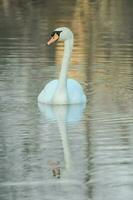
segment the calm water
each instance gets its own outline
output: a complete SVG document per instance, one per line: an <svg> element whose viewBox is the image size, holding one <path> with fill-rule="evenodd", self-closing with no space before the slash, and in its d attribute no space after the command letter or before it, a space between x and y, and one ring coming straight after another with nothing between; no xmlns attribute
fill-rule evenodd
<svg viewBox="0 0 133 200"><path fill-rule="evenodd" d="M48 1L42 0L35 1L17 0L0 0L0 7L0 112L0 200L69 200L132 200L133 196L133 86L133 2L130 0L65 0ZM74 31L75 39L73 54L69 71L69 77L73 78L79 81L83 86L87 96L88 102L85 108L81 106L57 107L46 107L37 104L37 97L40 92L48 81L58 77L60 70L61 58L63 54L63 44L59 43L50 47L46 47L45 44L51 31L60 26L68 26Z"/></svg>

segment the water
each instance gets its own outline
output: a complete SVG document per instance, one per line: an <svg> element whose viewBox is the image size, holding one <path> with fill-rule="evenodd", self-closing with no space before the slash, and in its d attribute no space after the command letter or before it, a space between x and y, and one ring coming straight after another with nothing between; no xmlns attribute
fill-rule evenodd
<svg viewBox="0 0 133 200"><path fill-rule="evenodd" d="M97 0L45 1L41 0L35 1L28 1L22 0L16 1L2 0L0 6L0 103L0 200L18 199L23 200L35 199L42 200L65 199L100 200L111 200L115 199L119 200L132 199L133 175L132 169L133 165L133 83L133 42L133 24L132 20L133 16L133 2L129 0L126 1L122 0ZM69 69L69 77L73 78L79 81L83 86L87 96L88 102L85 108L81 106L73 107L43 107L37 104L37 96L48 81L58 77L60 69L60 64L63 53L63 43L58 43L50 47L46 47L45 44L52 30L61 26L69 26L73 31L75 36L75 40L71 66Z"/></svg>

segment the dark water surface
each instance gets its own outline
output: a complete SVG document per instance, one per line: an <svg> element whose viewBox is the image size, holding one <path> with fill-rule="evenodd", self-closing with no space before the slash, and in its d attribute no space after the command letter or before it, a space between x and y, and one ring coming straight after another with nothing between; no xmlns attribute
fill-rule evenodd
<svg viewBox="0 0 133 200"><path fill-rule="evenodd" d="M11 0L0 0L0 7L0 120L0 200L105 200L133 200L133 165L133 2L129 0L58 0L54 1L50 0ZM75 36L75 40L71 66L69 69L69 77L76 79L81 83L85 90L88 100L85 110L82 106L56 107L46 107L37 104L37 97L40 92L48 81L58 77L60 69L61 58L63 55L63 44L59 43L48 48L44 45L49 37L49 33L54 29L61 26L67 26L73 30Z"/></svg>

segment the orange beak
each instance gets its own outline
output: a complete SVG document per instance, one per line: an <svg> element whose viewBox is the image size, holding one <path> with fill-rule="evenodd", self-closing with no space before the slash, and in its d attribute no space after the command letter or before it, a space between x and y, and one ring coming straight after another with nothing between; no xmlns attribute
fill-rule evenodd
<svg viewBox="0 0 133 200"><path fill-rule="evenodd" d="M51 39L47 42L47 45L50 45L59 39L59 38L58 34L55 33L53 37L49 38Z"/></svg>

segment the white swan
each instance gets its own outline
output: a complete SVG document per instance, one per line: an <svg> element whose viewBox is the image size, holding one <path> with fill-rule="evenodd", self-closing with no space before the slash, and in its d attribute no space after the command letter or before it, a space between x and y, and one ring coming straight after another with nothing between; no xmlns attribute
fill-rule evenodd
<svg viewBox="0 0 133 200"><path fill-rule="evenodd" d="M67 79L67 73L71 55L73 46L73 34L71 30L65 27L61 27L56 29L52 32L51 37L47 44L49 45L58 40L64 41L65 45L63 60L60 74L59 79L60 80L54 80L48 83L41 92L38 97L38 102L44 103L47 104L64 105L67 104L79 104L86 103L86 97L83 90L81 85L75 80L71 79Z"/></svg>

